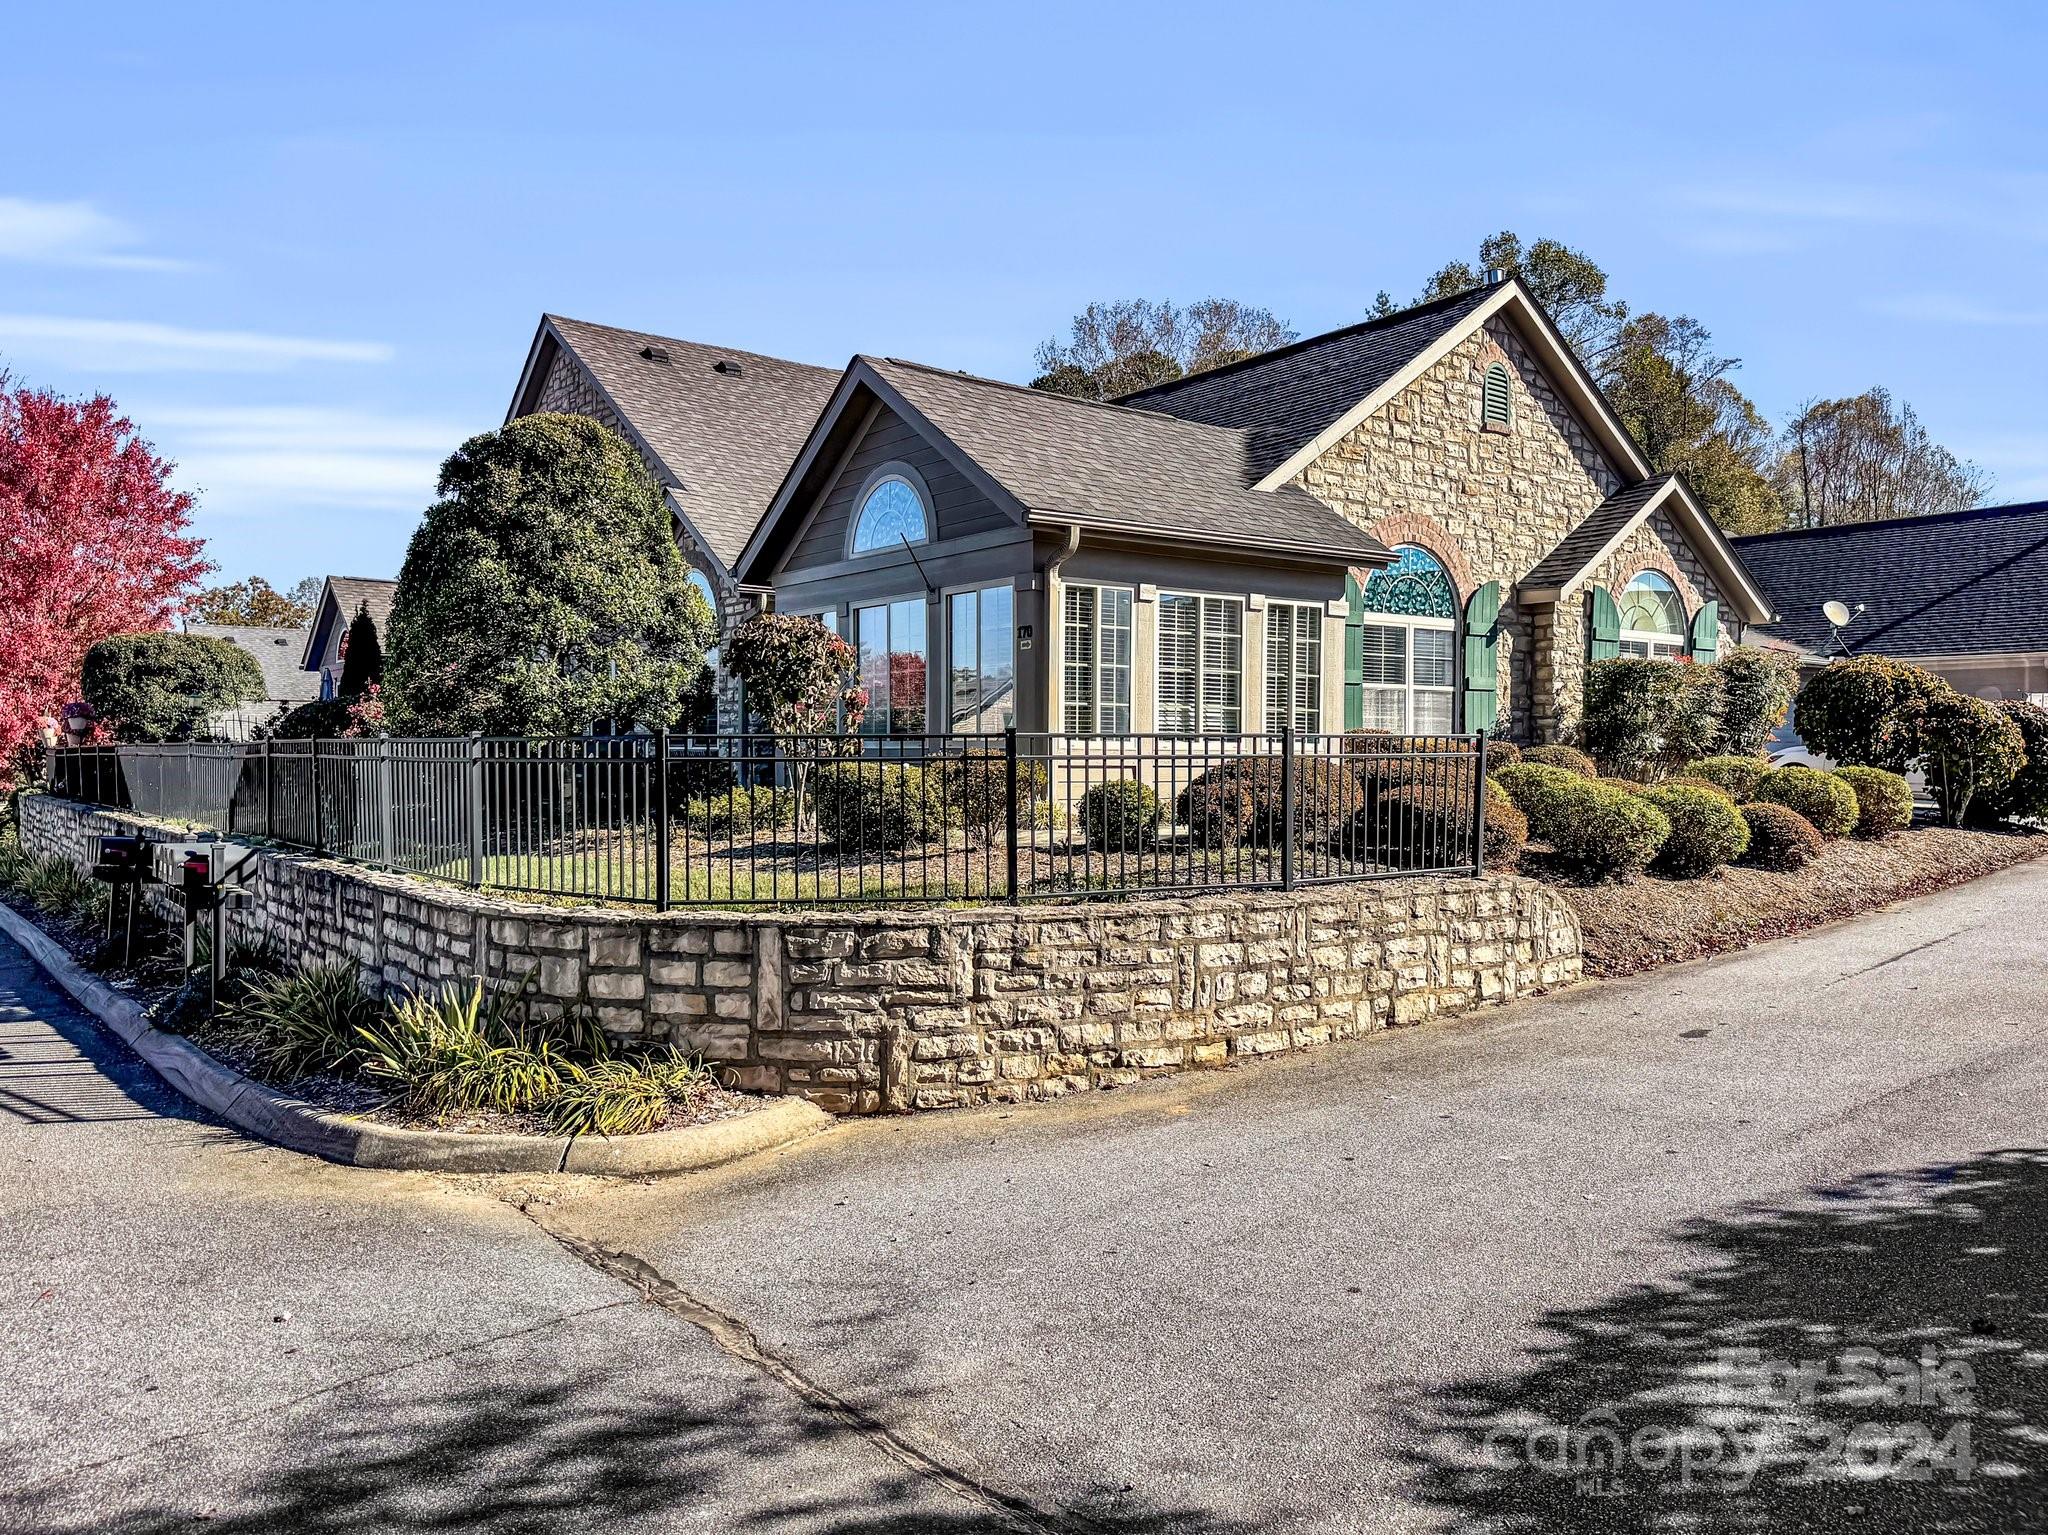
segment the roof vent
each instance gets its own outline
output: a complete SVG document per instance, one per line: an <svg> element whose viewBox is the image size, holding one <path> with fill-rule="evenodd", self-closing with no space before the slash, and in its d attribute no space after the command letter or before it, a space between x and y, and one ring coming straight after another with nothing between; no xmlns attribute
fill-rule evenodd
<svg viewBox="0 0 2048 1535"><path fill-rule="evenodd" d="M1491 267L1485 270L1484 283L1489 286L1500 284L1506 280L1507 274L1503 268Z"/></svg>
<svg viewBox="0 0 2048 1535"><path fill-rule="evenodd" d="M670 352L664 347L651 344L642 348L639 355L650 361L667 364L671 361Z"/></svg>
<svg viewBox="0 0 2048 1535"><path fill-rule="evenodd" d="M729 360L720 360L712 365L713 371L728 377L738 378L743 375L742 365L737 362Z"/></svg>

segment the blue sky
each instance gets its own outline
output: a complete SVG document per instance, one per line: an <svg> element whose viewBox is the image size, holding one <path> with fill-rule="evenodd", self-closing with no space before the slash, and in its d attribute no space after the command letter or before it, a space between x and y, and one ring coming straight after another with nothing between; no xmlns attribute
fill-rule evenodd
<svg viewBox="0 0 2048 1535"><path fill-rule="evenodd" d="M14 7L0 73L10 152L0 164L0 368L69 393L107 389L179 468L223 575L395 574L441 458L469 433L498 424L542 310L836 365L861 349L1022 380L1035 346L1091 298L1229 296L1269 306L1304 334L1355 321L1383 286L1405 300L1435 267L1501 226L1585 248L1635 307L1695 314L1744 365L1738 379L1775 423L1803 399L1887 384L1948 444L1995 474L1994 501L2048 495L2043 343L2048 341L2048 112L2037 83L2048 11L2035 5L1169 6L439 5Z"/></svg>

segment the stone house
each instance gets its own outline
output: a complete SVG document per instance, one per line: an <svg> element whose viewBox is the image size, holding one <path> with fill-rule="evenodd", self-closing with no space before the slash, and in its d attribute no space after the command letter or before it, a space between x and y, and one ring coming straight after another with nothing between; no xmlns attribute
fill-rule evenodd
<svg viewBox="0 0 2048 1535"><path fill-rule="evenodd" d="M1508 279L1100 405L887 358L859 356L840 372L547 319L512 410L577 409L600 415L641 443L671 493L686 548L733 620L760 605L815 615L856 643L873 703L865 729L884 734L1017 728L1080 735L1231 735L1280 729L1492 730L1523 742L1571 736L1588 659L1617 655L1707 659L1773 610L1734 548L1678 478L1656 475L1563 337L1518 280ZM697 491L676 467L695 454ZM752 377L759 391L720 390Z"/></svg>

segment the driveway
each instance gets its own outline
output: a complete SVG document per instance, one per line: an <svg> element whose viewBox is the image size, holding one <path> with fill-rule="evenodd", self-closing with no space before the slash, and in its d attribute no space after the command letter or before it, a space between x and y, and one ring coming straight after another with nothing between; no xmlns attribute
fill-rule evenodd
<svg viewBox="0 0 2048 1535"><path fill-rule="evenodd" d="M1243 1531L2032 1530L2048 1522L2048 1323L2040 1293L2048 1244L2047 868L2035 865L1808 938L1280 1062L1044 1107L865 1122L724 1172L661 1183L404 1179L318 1167L182 1118L103 1054L97 1069L147 1115L0 1128L0 1157L35 1164L0 1190L15 1318L30 1318L21 1401L0 1400L7 1480L42 1529L171 1528L202 1509L230 1528ZM26 1016L82 1038L20 967L3 970ZM1795 1366L1766 1388L1742 1354ZM1587 1465L1565 1451L1620 1444Z"/></svg>

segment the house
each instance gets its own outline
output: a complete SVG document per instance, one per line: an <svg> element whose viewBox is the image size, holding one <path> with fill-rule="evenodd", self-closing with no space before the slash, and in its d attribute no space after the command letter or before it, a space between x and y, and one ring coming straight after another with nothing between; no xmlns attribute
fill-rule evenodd
<svg viewBox="0 0 2048 1535"><path fill-rule="evenodd" d="M1575 729L1587 660L1619 655L1706 659L1774 612L1762 587L1680 479L1655 474L1579 360L1520 282L1512 278L1099 405L884 357L853 359L733 567L740 587L784 611L815 613L857 644L872 702L866 729L896 733L1015 725L1080 735L1201 734L1373 727L1409 732L1490 729L1521 741L1565 739Z"/></svg>
<svg viewBox="0 0 2048 1535"><path fill-rule="evenodd" d="M334 698L343 670L343 643L358 611L366 606L376 628L380 644L388 644L388 624L397 584L396 580L331 576L324 580L310 627L305 631L299 666L315 677L315 697L322 700Z"/></svg>
<svg viewBox="0 0 2048 1535"><path fill-rule="evenodd" d="M300 666L308 631L295 627L189 624L187 634L224 640L252 655L263 678L263 699L220 712L207 721L207 733L216 740L252 740L258 729L276 718L284 710L318 697L318 679Z"/></svg>
<svg viewBox="0 0 2048 1535"><path fill-rule="evenodd" d="M1740 556L1769 592L1781 616L1768 632L1818 662L1845 654L1883 654L1926 667L1974 697L2048 703L2048 502L2033 502L1936 515L1792 531L1735 540ZM1826 602L1841 602L1853 616L1838 630L1821 609Z"/></svg>
<svg viewBox="0 0 2048 1535"><path fill-rule="evenodd" d="M754 611L734 580L734 564L838 383L840 372L740 350L577 321L551 314L541 317L506 419L542 412L581 414L602 421L634 443L663 491L691 577L718 613L721 635ZM743 729L736 687L720 679L720 729Z"/></svg>

